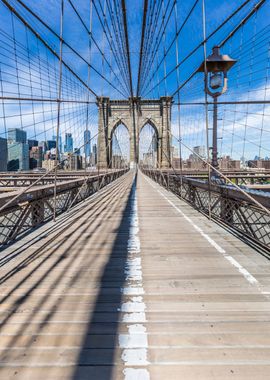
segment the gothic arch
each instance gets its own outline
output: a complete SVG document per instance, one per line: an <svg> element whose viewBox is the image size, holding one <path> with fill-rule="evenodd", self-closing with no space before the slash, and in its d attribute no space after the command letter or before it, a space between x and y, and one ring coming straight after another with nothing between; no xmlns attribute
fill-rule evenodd
<svg viewBox="0 0 270 380"><path fill-rule="evenodd" d="M144 121L144 122L139 129L139 136L140 134L142 129L147 125L149 125L154 129L157 136L157 139L159 139L159 132L157 127L155 121L152 120L154 119L149 118L148 120Z"/></svg>
<svg viewBox="0 0 270 380"><path fill-rule="evenodd" d="M159 99L149 99L145 100L140 98L132 98L121 100L112 100L107 97L100 97L96 99L99 113L98 124L99 131L98 136L98 164L100 168L106 168L109 166L111 150L111 140L113 132L121 123L129 130L130 142L130 164L132 168L138 161L139 137L141 130L145 125L150 124L156 132L158 143L158 165L162 168L169 168L171 165L170 159L171 135L170 131L171 125L171 117L172 97L162 97Z"/></svg>
<svg viewBox="0 0 270 380"><path fill-rule="evenodd" d="M140 160L141 158L141 153L140 151L141 147L140 136L143 129L148 125L150 125L152 128L156 137L156 144L157 164L159 163L160 155L160 135L158 127L157 127L155 122L152 118L148 118L150 119L145 120L141 126L140 125L138 136L138 152Z"/></svg>
<svg viewBox="0 0 270 380"><path fill-rule="evenodd" d="M125 122L123 122L120 118L113 126L110 131L110 139L112 139L113 134L117 128L121 125L123 125L127 130L129 134L130 137L130 131L128 127Z"/></svg>
<svg viewBox="0 0 270 380"><path fill-rule="evenodd" d="M114 166L112 165L113 159L113 136L118 127L123 126L126 130L128 134L129 138L129 151L130 149L130 142L131 136L130 131L128 127L125 122L122 121L122 119L118 119L109 130L109 166L112 167Z"/></svg>

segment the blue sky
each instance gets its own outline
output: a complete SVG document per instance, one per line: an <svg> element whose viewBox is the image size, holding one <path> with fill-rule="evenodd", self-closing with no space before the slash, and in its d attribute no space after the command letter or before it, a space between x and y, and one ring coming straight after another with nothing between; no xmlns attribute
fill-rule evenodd
<svg viewBox="0 0 270 380"><path fill-rule="evenodd" d="M67 0L65 0L63 39L84 58L79 58L65 46L63 52L63 59L86 84L88 80L88 69L84 60L88 61L115 87L111 86L91 69L89 85L97 94L117 98L128 96L126 82L121 76L121 71L112 51L112 42L107 40L95 8L92 14L92 31L95 42L91 42L91 54L89 50L89 39L85 29ZM223 52L231 54L238 62L230 73L230 87L227 95L222 100L245 100L253 98L260 99L269 99L267 76L269 63L269 37L268 30L270 11L268 0L263 7L223 48ZM9 52L1 51L2 57L1 72L11 71L20 73L19 85L6 83L2 92L26 93L42 97L57 95L58 61L36 39L16 18L12 18L9 11L1 4L0 13L0 28L6 35L1 34L2 48L9 37L13 36L12 22L14 26L16 42L24 47L24 54L31 50L32 73L35 69L37 74L33 79L22 68L28 59L18 59L17 68L12 55L12 46ZM243 154L252 157L260 151L262 156L268 155L269 140L269 108L260 106L255 107L237 106L220 106L219 120L220 154L231 154L238 158ZM147 98L173 94L179 84L183 83L204 59L202 46L176 71L165 80L164 75L174 68L177 62L176 55L176 43L172 45L165 61L155 74L155 69L174 36L176 26L179 28L194 2L189 1L177 1L177 21L174 17L174 9L157 53L145 69L145 73L141 95ZM6 103L0 112L24 114L19 118L6 118L8 125L4 125L2 116L0 127L0 134L4 134L7 127L16 125L28 128L29 136L44 137L45 129L49 135L55 131L55 123L56 109L54 105L37 103L15 104ZM133 84L133 90L136 94L143 8L143 1L126 0L127 15ZM182 106L180 113L182 135L186 144L191 147L205 144L205 111L203 107L195 107ZM202 1L198 1L193 13L178 38L179 61L185 58L202 40ZM229 1L205 0L206 12L206 35L208 35L240 5L243 1ZM78 145L83 144L82 133L86 123L86 105L64 105L62 112L63 131L72 131ZM60 34L60 0L25 0L26 4L56 32ZM65 84L63 88L63 97L84 100L96 100L68 71L64 69ZM59 41L45 28L14 0L9 1L48 43L53 49L59 52ZM249 12L257 1L250 2L207 43L207 55L213 46L220 42ZM203 97L203 78L199 73L180 92L180 101L201 101ZM82 0L72 0L86 25L90 26L90 1ZM93 136L97 131L97 114L95 104L89 107L89 125ZM172 133L178 137L178 109L174 106L172 120ZM46 73L38 68L40 60L51 65L47 75L51 83L45 87ZM102 6L107 21L109 12L105 1L94 1L99 13ZM161 26L161 16L155 30L150 37L152 47L155 42L157 32ZM160 14L174 5L172 0L166 0ZM10 57L10 68L6 67L6 56ZM31 81L31 87L22 85ZM42 93L38 87L49 90ZM208 120L211 124L211 106ZM116 35L113 44L117 45ZM100 51L105 54L103 59ZM35 117L31 116L31 110Z"/></svg>

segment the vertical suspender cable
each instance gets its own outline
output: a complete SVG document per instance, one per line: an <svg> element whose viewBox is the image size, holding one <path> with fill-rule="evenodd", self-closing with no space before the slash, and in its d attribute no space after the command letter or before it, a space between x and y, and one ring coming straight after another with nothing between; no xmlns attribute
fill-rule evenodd
<svg viewBox="0 0 270 380"><path fill-rule="evenodd" d="M87 166L87 154L89 150L89 161L90 159L90 143L91 135L88 142L88 140L89 132L88 134L89 128L89 107L90 93L88 90L87 95L87 102L88 102L86 106L86 138L84 142L85 143L86 141L86 145L84 146L85 154L85 172L86 174ZM89 21L89 33L88 37L89 39L88 44L88 48L89 62L87 76L87 84L89 88L90 83L91 67L90 67L92 48L92 38L91 40L92 32L92 0L90 0ZM89 164L90 166L90 161Z"/></svg>
<svg viewBox="0 0 270 380"><path fill-rule="evenodd" d="M129 80L130 92L131 98L131 102L133 121L133 134L134 154L135 164L138 164L137 148L136 144L137 140L136 126L135 115L133 91L132 76L131 66L130 57L129 43L128 34L127 22L126 9L126 5L125 0L122 0L122 10L124 29L125 41L127 60L128 64Z"/></svg>
<svg viewBox="0 0 270 380"><path fill-rule="evenodd" d="M182 166L182 138L180 116L180 91L178 91L178 106L177 104L178 110L178 124L179 144L179 156L180 176L180 194L182 198L183 177ZM177 7L177 1L175 4L175 20L176 40L175 39L176 47L176 62L177 68L176 72L177 76L177 86L178 88L180 84L179 69L178 65L179 61L179 40L177 16L178 16Z"/></svg>
<svg viewBox="0 0 270 380"><path fill-rule="evenodd" d="M206 42L206 25L205 4L205 0L202 0L202 18L203 36L204 42L203 42L204 64L204 78L205 84L204 82L205 89L204 93L205 99L205 114L206 136L206 142L207 156L207 160L208 164L210 162L209 147L209 130L208 109L208 102L206 89L207 85L207 70L206 61L207 57ZM209 217L211 220L211 169L209 164L208 166L208 191L209 195L208 210Z"/></svg>
<svg viewBox="0 0 270 380"><path fill-rule="evenodd" d="M126 9L126 5L125 0L122 0L122 10L123 22L124 30L125 42L126 52L128 67L129 80L130 94L133 99L133 94L132 75L130 57L129 43L128 34L127 22Z"/></svg>
<svg viewBox="0 0 270 380"><path fill-rule="evenodd" d="M144 10L142 28L141 38L140 51L140 56L138 73L137 90L137 98L140 94L140 87L141 77L142 63L143 57L144 45L145 31L147 14L148 4L148 0L144 0Z"/></svg>
<svg viewBox="0 0 270 380"><path fill-rule="evenodd" d="M163 44L163 48L164 68L164 77L167 78L166 58L166 35L164 26L165 16L164 0L162 2L162 25L163 29L164 29L162 34ZM167 96L167 80L166 78L164 82L165 92L165 96Z"/></svg>
<svg viewBox="0 0 270 380"><path fill-rule="evenodd" d="M60 119L61 103L62 81L62 68L63 46L63 28L64 6L64 0L61 0L61 4L60 25L60 45L59 66L58 91L57 115L57 121L56 142L56 147L55 168L54 193L54 210L53 219L55 222L56 218L56 205L57 175L57 171L59 159L59 139Z"/></svg>

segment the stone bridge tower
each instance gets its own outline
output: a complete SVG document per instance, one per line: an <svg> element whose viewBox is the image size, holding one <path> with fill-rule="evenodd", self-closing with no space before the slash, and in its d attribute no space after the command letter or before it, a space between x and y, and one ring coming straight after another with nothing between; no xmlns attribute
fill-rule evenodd
<svg viewBox="0 0 270 380"><path fill-rule="evenodd" d="M139 98L130 98L127 100L111 100L107 97L99 97L97 100L99 114L98 127L98 162L100 168L109 168L112 156L112 138L115 130L121 123L128 129L130 138L130 166L132 167L138 162L139 152L139 137L141 129L147 124L151 125L155 131L157 138L157 157L158 167L163 168L167 168L171 167L171 117L172 97L162 97L159 99L142 100Z"/></svg>

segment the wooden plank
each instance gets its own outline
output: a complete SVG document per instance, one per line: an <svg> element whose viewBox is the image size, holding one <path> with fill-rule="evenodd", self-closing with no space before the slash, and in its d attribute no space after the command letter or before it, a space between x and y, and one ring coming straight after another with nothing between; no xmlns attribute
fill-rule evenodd
<svg viewBox="0 0 270 380"><path fill-rule="evenodd" d="M208 220L185 203L139 173L136 191L133 182L133 172L116 181L91 199L79 205L67 215L61 215L55 224L48 223L4 251L0 260L1 292L0 318L1 322L0 357L0 378L26 380L47 379L97 379L104 380L133 379L182 379L268 379L270 371L270 266L269 261L214 223Z"/></svg>

